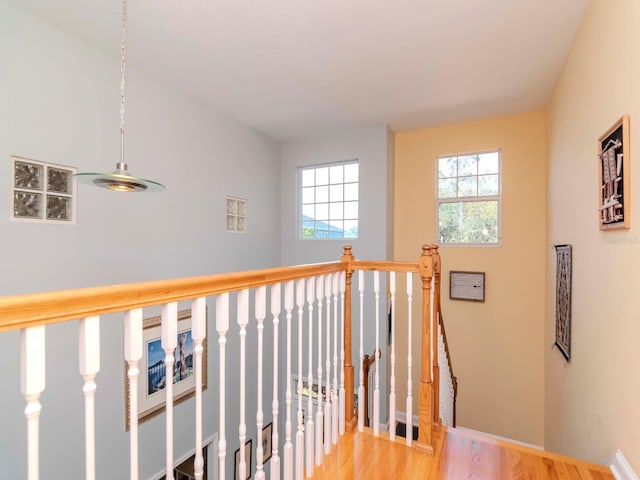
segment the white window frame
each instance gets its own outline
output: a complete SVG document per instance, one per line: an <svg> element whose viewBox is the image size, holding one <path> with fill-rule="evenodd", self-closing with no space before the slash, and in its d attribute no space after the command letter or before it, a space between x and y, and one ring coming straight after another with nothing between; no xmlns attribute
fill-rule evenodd
<svg viewBox="0 0 640 480"><path fill-rule="evenodd" d="M435 226L436 243L443 246L480 247L500 247L502 242L502 182L503 178L502 157L502 149L498 148L493 149L447 154L437 156L435 164L435 184L436 210L435 215L436 219ZM439 198L439 161L443 158L460 157L486 154L489 153L498 153L498 195L489 195L466 197L459 197ZM480 243L476 242L442 242L440 239L440 205L446 203L463 203L484 202L487 201L497 201L497 241Z"/></svg>
<svg viewBox="0 0 640 480"><path fill-rule="evenodd" d="M309 241L317 240L322 241L334 241L355 240L359 238L360 234L360 203L361 205L360 186L361 172L359 159L355 159L310 165L302 165L297 168L297 194L296 198L297 212L297 229L296 238L300 240ZM346 219L349 221L356 220L358 229L358 236L344 237L344 228L341 237L318 237L314 236L305 238L303 235L303 200L302 196L303 182L302 178L304 170L323 168L329 168L340 165L342 167L354 164L358 165L358 178L357 182L345 182L334 184L335 185L342 185L356 183L357 187L357 200L358 204L357 215L356 219L350 218ZM351 200L343 200L342 203L348 202ZM342 221L345 221L343 209L343 216Z"/></svg>
<svg viewBox="0 0 640 480"><path fill-rule="evenodd" d="M13 155L10 164L11 172L10 179L11 183L10 192L10 221L23 222L72 225L76 225L77 195L77 182L73 176L77 171L76 167L40 161ZM41 195L41 203L42 218L17 216L16 217L14 207L14 196L16 192L32 193ZM41 166L42 170L41 188L37 189L22 187L17 187L15 182L16 168L16 163L23 163ZM70 218L67 220L60 220L52 218L47 218L47 195L52 195L71 199L70 213ZM48 191L47 174L49 168L60 170L64 170L70 172L72 177L70 185L72 189L70 193L66 192Z"/></svg>

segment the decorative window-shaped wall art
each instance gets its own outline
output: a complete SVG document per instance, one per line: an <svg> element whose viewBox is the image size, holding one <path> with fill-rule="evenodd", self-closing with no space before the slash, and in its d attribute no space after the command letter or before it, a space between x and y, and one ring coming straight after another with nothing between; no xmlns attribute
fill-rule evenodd
<svg viewBox="0 0 640 480"><path fill-rule="evenodd" d="M236 232L247 233L247 200L245 199L234 197L226 197L226 230L229 232Z"/></svg>
<svg viewBox="0 0 640 480"><path fill-rule="evenodd" d="M601 230L624 228L630 228L630 166L629 143L629 117L626 115L621 118L608 130L598 140L599 176L599 224Z"/></svg>
<svg viewBox="0 0 640 480"><path fill-rule="evenodd" d="M11 163L12 173L11 206L11 220L23 221L54 222L60 223L75 224L75 182L72 175L78 170L72 167L52 164L14 156Z"/></svg>

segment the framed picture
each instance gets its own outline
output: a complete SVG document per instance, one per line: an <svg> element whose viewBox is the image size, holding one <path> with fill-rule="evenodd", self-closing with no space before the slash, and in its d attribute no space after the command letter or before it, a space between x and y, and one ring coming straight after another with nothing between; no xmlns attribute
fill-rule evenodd
<svg viewBox="0 0 640 480"><path fill-rule="evenodd" d="M238 448L235 453L235 469L234 480L242 480L247 480L251 478L251 466L252 444L252 439L249 439L245 444L244 448L245 448L246 477L246 479L240 479L239 473L240 455L240 449Z"/></svg>
<svg viewBox="0 0 640 480"><path fill-rule="evenodd" d="M571 297L572 275L572 245L555 245L557 258L556 265L556 314L555 337L555 344L568 362L571 357Z"/></svg>
<svg viewBox="0 0 640 480"><path fill-rule="evenodd" d="M269 461L272 455L272 430L273 424L269 423L267 426L263 427L262 432L263 461L263 465L264 464Z"/></svg>
<svg viewBox="0 0 640 480"><path fill-rule="evenodd" d="M164 360L165 353L161 345L161 316L143 319L143 357L139 365L140 371L138 382L138 423L142 423L164 412L166 399L165 390L166 372ZM177 346L174 352L173 385L174 405L178 404L195 395L195 374L194 343L191 333L191 310L183 310L178 312L178 333ZM125 379L126 385L125 394L126 430L129 431L130 423L129 395L130 387L127 371L128 367L125 361ZM207 341L206 336L203 345L203 376L202 383L204 391L207 387Z"/></svg>
<svg viewBox="0 0 640 480"><path fill-rule="evenodd" d="M598 139L599 177L599 225L601 230L625 228L630 228L630 176L629 131L629 115L624 115Z"/></svg>
<svg viewBox="0 0 640 480"><path fill-rule="evenodd" d="M485 272L454 271L450 271L449 280L449 298L453 300L463 300L481 302L485 302Z"/></svg>

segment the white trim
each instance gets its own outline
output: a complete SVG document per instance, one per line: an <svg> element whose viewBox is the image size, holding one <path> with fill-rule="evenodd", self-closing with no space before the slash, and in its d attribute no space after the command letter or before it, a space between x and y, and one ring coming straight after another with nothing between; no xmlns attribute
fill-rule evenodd
<svg viewBox="0 0 640 480"><path fill-rule="evenodd" d="M404 412L396 411L396 423L404 423L406 426L406 412ZM412 425L418 425L419 419L418 415L414 415L413 414L412 419L413 420Z"/></svg>
<svg viewBox="0 0 640 480"><path fill-rule="evenodd" d="M615 454L614 454L606 460L605 460L604 464L610 468L615 479L618 480L639 480L637 475L633 470L620 450L618 449Z"/></svg>
<svg viewBox="0 0 640 480"><path fill-rule="evenodd" d="M214 480L218 479L217 465L209 462L212 458L210 453L214 446L217 451L218 434L217 432L202 441L203 448L207 447L208 476ZM189 451L185 453L174 462L174 469L179 465L190 457L195 454L195 447ZM148 480L158 480L166 474L166 469L162 469L151 476Z"/></svg>
<svg viewBox="0 0 640 480"><path fill-rule="evenodd" d="M470 433L484 436L498 440L507 442L519 445L538 450L544 450L543 446L528 443L505 437L475 430L463 427L455 427L450 429L455 431L468 432Z"/></svg>

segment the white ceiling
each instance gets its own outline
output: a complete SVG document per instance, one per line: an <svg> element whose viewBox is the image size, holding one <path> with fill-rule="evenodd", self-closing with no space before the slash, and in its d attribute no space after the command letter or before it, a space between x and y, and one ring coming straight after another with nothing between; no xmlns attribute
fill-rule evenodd
<svg viewBox="0 0 640 480"><path fill-rule="evenodd" d="M396 131L444 124L535 109L545 106L589 0L129 0L128 63L198 98L234 118L282 141L323 134L349 127L387 124ZM117 61L120 39L120 0L4 0L98 47Z"/></svg>

